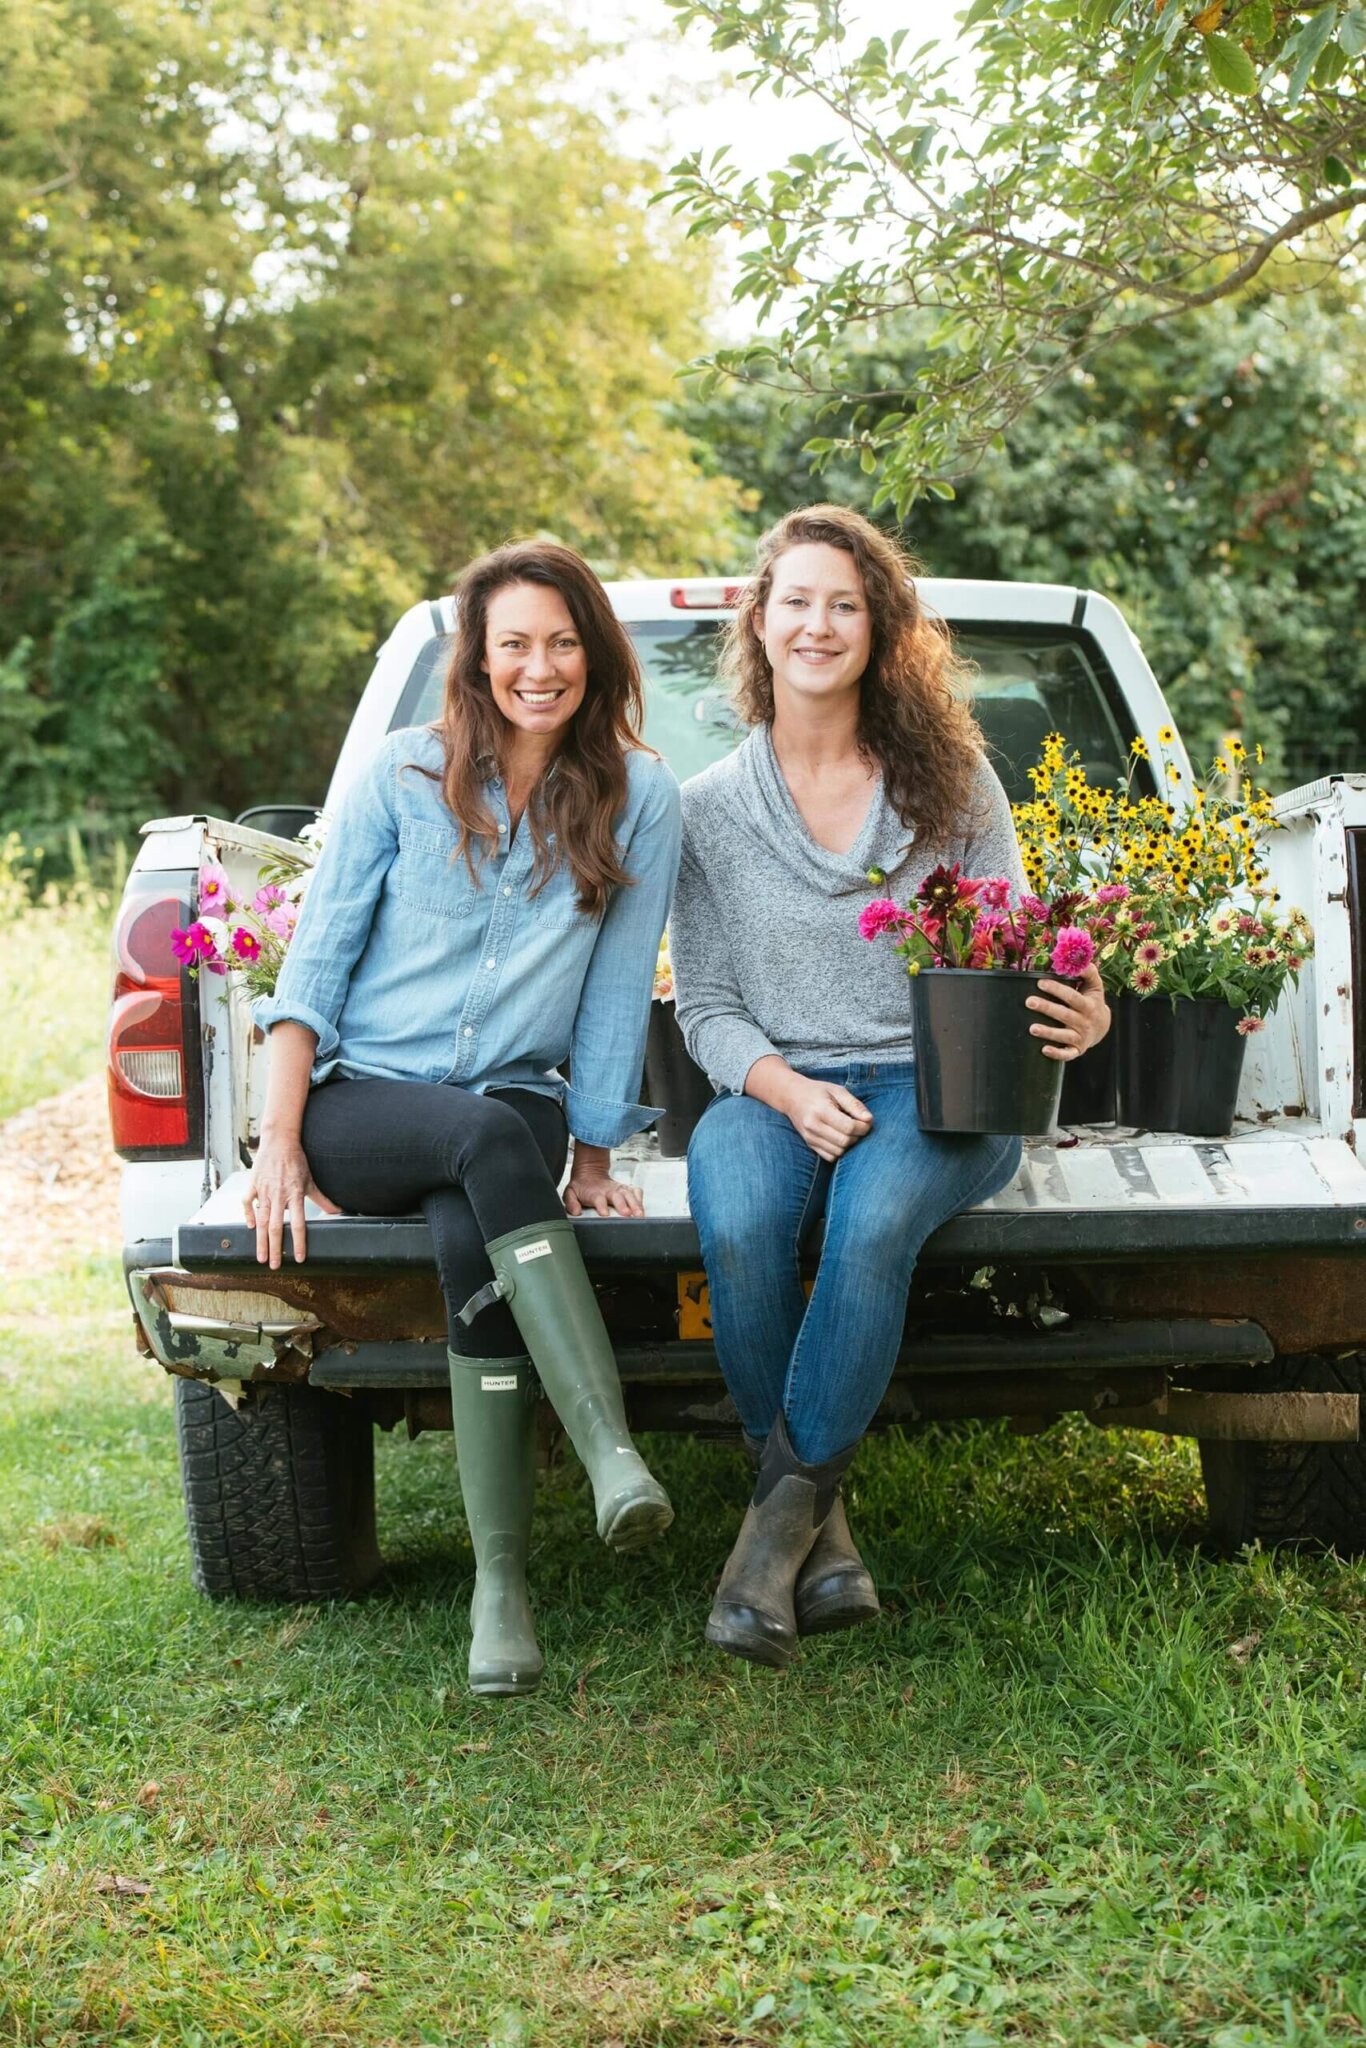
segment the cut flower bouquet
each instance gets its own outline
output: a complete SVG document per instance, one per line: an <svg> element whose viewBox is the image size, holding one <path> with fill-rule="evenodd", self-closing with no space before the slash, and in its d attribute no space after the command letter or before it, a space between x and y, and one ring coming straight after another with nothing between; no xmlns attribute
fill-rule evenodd
<svg viewBox="0 0 1366 2048"><path fill-rule="evenodd" d="M253 998L273 993L298 921L302 899L325 835L326 825L321 818L306 831L299 856L280 855L259 871L250 898L236 889L225 867L219 861L204 860L197 875L197 919L171 933L171 948L195 979L202 972L235 979Z"/></svg>

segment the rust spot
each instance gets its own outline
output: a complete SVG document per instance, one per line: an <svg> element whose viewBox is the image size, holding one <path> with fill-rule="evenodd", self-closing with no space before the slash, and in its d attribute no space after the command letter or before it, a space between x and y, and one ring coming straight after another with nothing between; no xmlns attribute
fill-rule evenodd
<svg viewBox="0 0 1366 2048"><path fill-rule="evenodd" d="M286 1268L270 1273L216 1273L197 1277L174 1269L159 1269L149 1277L173 1291L177 1307L193 1314L195 1293L220 1295L236 1293L259 1296L264 1291L306 1316L316 1317L320 1327L314 1339L314 1353L333 1343L398 1341L410 1338L440 1338L447 1331L447 1319L435 1270L392 1270L378 1276L315 1274Z"/></svg>
<svg viewBox="0 0 1366 2048"><path fill-rule="evenodd" d="M1239 1319L1255 1304L1256 1318L1282 1353L1355 1349L1366 1345L1366 1289L1362 1285L1358 1253L1338 1255L1294 1254L1274 1257L1147 1263L1135 1268L1096 1266L1074 1269L1066 1276L1068 1303L1076 1310L1111 1316L1136 1315Z"/></svg>

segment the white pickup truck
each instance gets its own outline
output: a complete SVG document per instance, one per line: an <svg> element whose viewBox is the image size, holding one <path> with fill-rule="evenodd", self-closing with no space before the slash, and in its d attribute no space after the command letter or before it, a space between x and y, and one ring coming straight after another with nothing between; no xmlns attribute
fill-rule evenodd
<svg viewBox="0 0 1366 2048"><path fill-rule="evenodd" d="M1335 775L1279 799L1272 877L1315 925L1316 958L1249 1051L1234 1134L1221 1142L1094 1126L1031 1142L1012 1185L940 1230L926 1246L883 1422L1005 1415L1037 1428L1059 1413L1199 1438L1213 1534L1223 1542L1307 1540L1366 1549L1366 1461L1358 1415L1366 1358L1366 775ZM211 1596L301 1600L356 1594L376 1576L373 1427L450 1428L443 1309L424 1220L315 1217L305 1265L259 1269L241 1207L263 1087L263 1048L241 996L208 976L192 981L171 953L170 931L192 921L200 862L217 859L245 895L284 843L258 827L294 832L312 812L282 808L232 823L201 816L148 824L117 918L108 1072L114 1141L123 1159L124 1263L140 1351L173 1377L195 1583ZM1115 778L1137 733L1153 752L1170 714L1134 636L1104 596L1059 586L931 580L922 588L977 666L975 706L1009 794L1021 799L1043 733L1062 729L1097 780ZM663 1158L649 1133L618 1153L619 1171L644 1189L644 1219L584 1220L576 1227L614 1339L634 1425L724 1435L737 1429L716 1365L682 1160ZM737 587L695 581L619 583L611 594L647 672L648 736L684 779L736 742L714 669L715 640ZM452 622L450 599L410 609L380 652L332 776L330 808L386 733L435 716Z"/></svg>

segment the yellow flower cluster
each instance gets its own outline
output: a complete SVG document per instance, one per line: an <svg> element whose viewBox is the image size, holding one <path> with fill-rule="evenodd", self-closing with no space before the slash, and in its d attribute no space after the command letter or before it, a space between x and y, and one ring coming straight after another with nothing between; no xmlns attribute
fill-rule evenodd
<svg viewBox="0 0 1366 2048"><path fill-rule="evenodd" d="M1261 889L1267 876L1260 857L1261 843L1274 823L1270 793L1252 783L1241 743L1229 743L1230 760L1221 758L1178 807L1165 793L1136 793L1138 764L1149 761L1149 749L1141 737L1131 743L1129 772L1114 788L1093 785L1060 733L1045 738L1038 766L1030 771L1035 798L1013 808L1026 875L1034 891L1045 896L1116 881L1188 899L1192 915L1208 910L1240 888ZM1166 789L1175 792L1183 777L1165 751L1176 742L1172 729L1164 726L1158 735Z"/></svg>
<svg viewBox="0 0 1366 2048"><path fill-rule="evenodd" d="M673 1000L675 994L669 935L667 926L661 937L656 963L652 996L657 1000Z"/></svg>

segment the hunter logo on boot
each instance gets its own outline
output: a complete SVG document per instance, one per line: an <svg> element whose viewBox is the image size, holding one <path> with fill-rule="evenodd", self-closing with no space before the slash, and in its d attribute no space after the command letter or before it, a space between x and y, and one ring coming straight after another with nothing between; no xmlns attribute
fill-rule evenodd
<svg viewBox="0 0 1366 2048"><path fill-rule="evenodd" d="M515 1249L515 1258L520 1265L530 1261L552 1255L552 1246L548 1240L543 1239Z"/></svg>
<svg viewBox="0 0 1366 2048"><path fill-rule="evenodd" d="M518 1387L517 1375L495 1375L481 1374L480 1386L482 1391L516 1391Z"/></svg>

